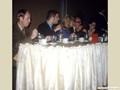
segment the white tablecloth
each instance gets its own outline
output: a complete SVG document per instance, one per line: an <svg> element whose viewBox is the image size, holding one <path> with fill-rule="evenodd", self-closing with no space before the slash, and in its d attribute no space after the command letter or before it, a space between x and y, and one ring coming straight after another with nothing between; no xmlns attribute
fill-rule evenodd
<svg viewBox="0 0 120 90"><path fill-rule="evenodd" d="M35 45L26 44L24 45L20 45L18 54L17 69L17 90L96 90L98 86L108 85L107 84L107 76L108 70L107 72L108 58L108 44L106 43L102 43L104 44L97 43L99 44L93 44L81 46L74 47L70 47L56 46L57 47L52 46L46 47L47 46Z"/></svg>

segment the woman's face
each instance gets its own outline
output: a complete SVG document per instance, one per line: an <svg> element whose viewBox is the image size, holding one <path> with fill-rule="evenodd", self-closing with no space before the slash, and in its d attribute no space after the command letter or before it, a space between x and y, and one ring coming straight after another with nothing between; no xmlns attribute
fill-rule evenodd
<svg viewBox="0 0 120 90"><path fill-rule="evenodd" d="M72 27L73 27L74 22L72 21L74 20L70 21L69 26Z"/></svg>
<svg viewBox="0 0 120 90"><path fill-rule="evenodd" d="M96 25L95 21L94 23L93 21L90 25L89 23L90 29L95 29Z"/></svg>

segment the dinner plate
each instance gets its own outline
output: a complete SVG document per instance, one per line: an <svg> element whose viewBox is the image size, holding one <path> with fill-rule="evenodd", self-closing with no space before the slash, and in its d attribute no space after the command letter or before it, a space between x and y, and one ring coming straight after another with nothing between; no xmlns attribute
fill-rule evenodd
<svg viewBox="0 0 120 90"><path fill-rule="evenodd" d="M49 43L51 45L56 45L58 43L51 43L53 42Z"/></svg>

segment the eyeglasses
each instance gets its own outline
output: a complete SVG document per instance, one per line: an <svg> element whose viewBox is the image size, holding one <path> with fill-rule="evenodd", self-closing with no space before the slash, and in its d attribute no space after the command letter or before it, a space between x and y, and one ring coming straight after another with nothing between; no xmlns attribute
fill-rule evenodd
<svg viewBox="0 0 120 90"><path fill-rule="evenodd" d="M94 23L92 26L96 26Z"/></svg>
<svg viewBox="0 0 120 90"><path fill-rule="evenodd" d="M75 23L82 23L79 21L75 21Z"/></svg>

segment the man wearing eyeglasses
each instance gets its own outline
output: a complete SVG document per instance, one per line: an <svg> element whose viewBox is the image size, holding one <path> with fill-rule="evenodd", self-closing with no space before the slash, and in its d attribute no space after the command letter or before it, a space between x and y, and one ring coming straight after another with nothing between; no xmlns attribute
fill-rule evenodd
<svg viewBox="0 0 120 90"><path fill-rule="evenodd" d="M76 29L80 29L80 26L82 22L81 21L80 17L76 16L75 15L74 20L73 26L74 27L70 28L70 34L72 34L76 32Z"/></svg>
<svg viewBox="0 0 120 90"><path fill-rule="evenodd" d="M75 25L74 23L75 29L78 29L82 23L82 22L81 18L76 16L74 22L75 20Z"/></svg>
<svg viewBox="0 0 120 90"><path fill-rule="evenodd" d="M82 37L84 37L86 33L87 32L85 28L83 27L81 18L78 16L77 15L74 19L74 29L75 31L74 32L77 36L77 38Z"/></svg>
<svg viewBox="0 0 120 90"><path fill-rule="evenodd" d="M58 23L60 19L59 20L59 15L57 11L55 10L50 10L50 12L49 10L46 18L46 21L39 25L38 28L38 32L42 35L46 37L47 36L56 35L57 33L56 32L62 29L61 25L57 25L54 29L53 25L55 24L59 24Z"/></svg>

